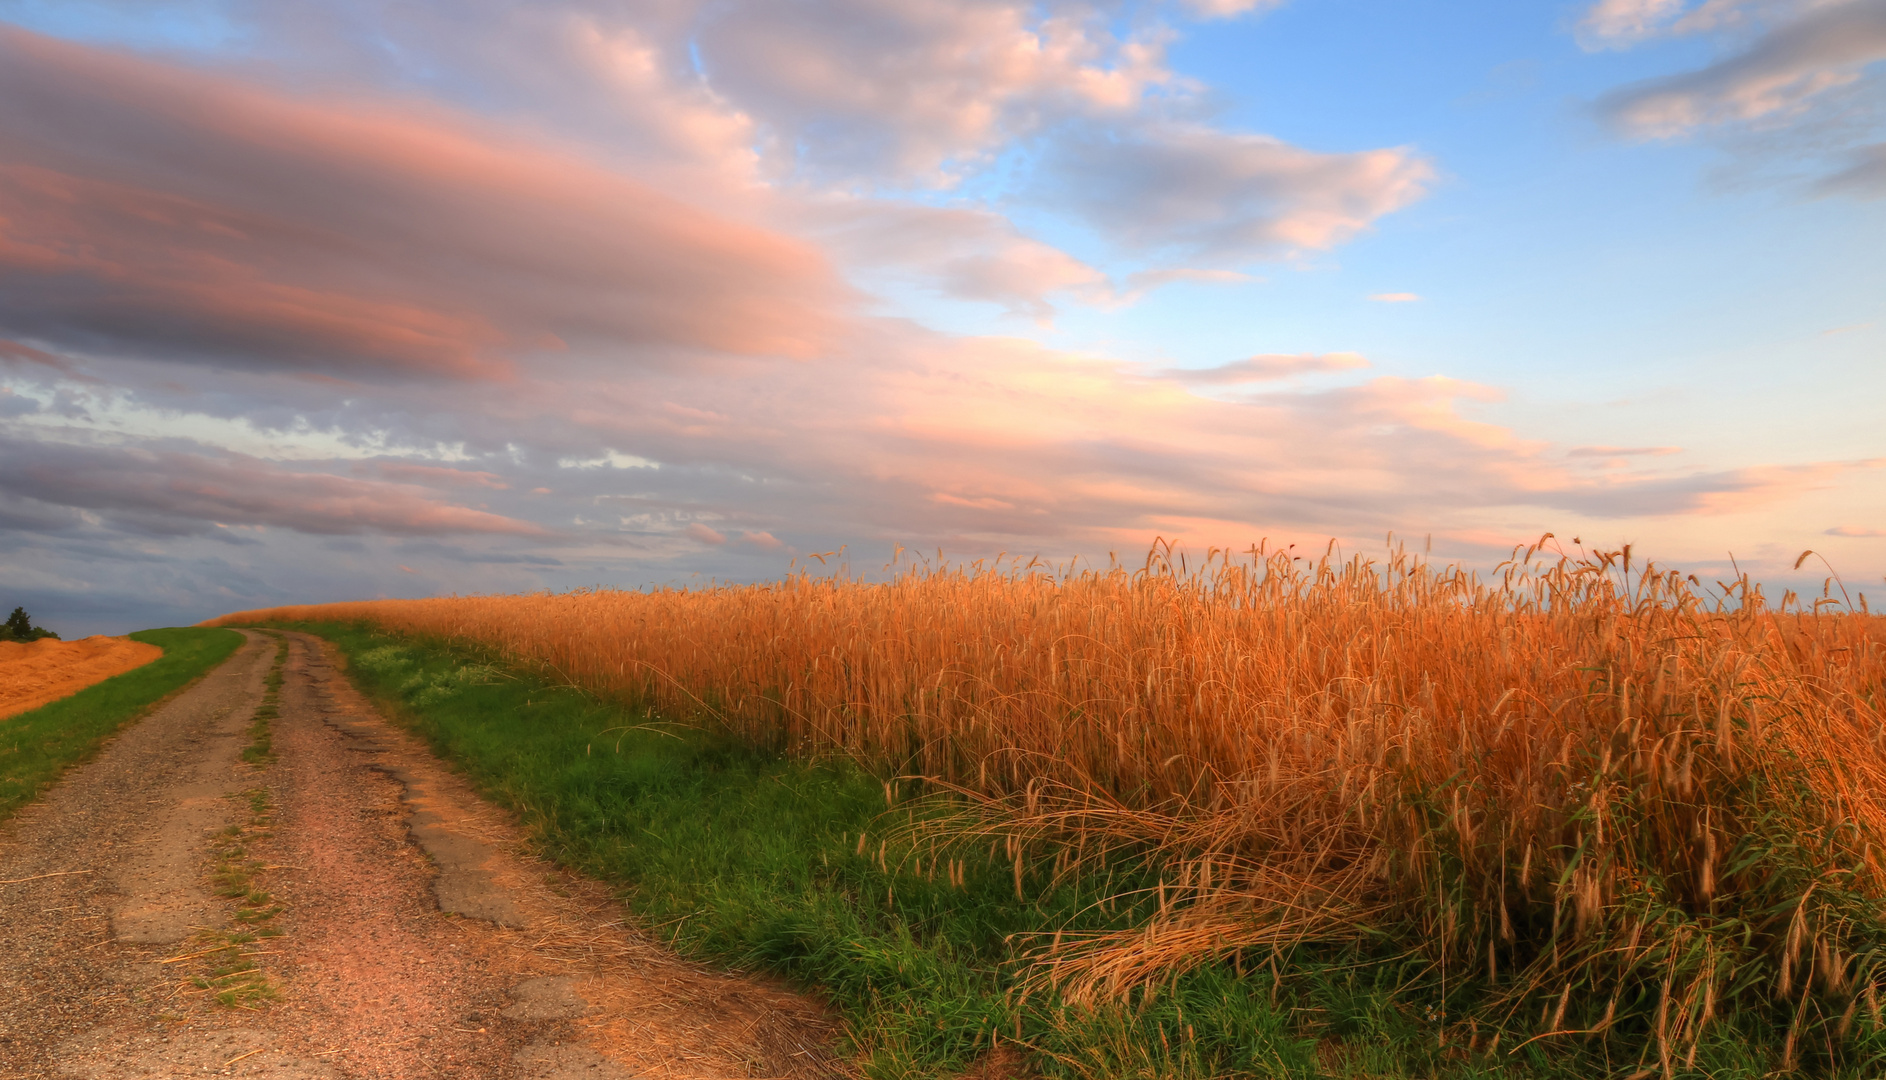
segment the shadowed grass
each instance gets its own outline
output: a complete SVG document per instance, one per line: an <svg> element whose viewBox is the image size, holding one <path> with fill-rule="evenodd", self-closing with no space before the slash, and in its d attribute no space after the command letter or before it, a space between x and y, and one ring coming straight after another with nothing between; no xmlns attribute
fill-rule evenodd
<svg viewBox="0 0 1886 1080"><path fill-rule="evenodd" d="M240 646L244 638L231 630L207 628L171 628L141 631L128 636L135 640L159 646L165 652L158 659L89 687L73 695L0 722L0 821L31 801L70 766L90 757L108 737L213 669Z"/></svg>

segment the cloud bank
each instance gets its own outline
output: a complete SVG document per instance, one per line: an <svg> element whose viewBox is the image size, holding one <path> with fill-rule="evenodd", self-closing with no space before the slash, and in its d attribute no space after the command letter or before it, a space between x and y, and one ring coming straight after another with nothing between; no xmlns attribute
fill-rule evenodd
<svg viewBox="0 0 1886 1080"><path fill-rule="evenodd" d="M1169 66L1172 27L1149 20L1125 29L1088 5L797 0L782 4L512 5L355 5L282 3L217 7L241 29L237 54L141 53L0 27L0 529L16 556L10 588L73 612L170 610L177 619L284 600L778 574L797 553L868 543L1065 555L1138 550L1154 535L1239 547L1263 536L1359 536L1453 525L1503 537L1549 513L1601 518L1741 512L1860 466L1711 469L1633 448L1571 454L1484 418L1502 390L1462 379L1380 374L1356 351L1279 352L1257 340L1201 367L1129 360L1026 337L1066 308L1111 312L1173 283L1254 289L1259 266L1335 251L1425 196L1437 168L1418 147L1307 147L1214 123L1204 90ZM1014 337L936 328L887 298L900 288L1018 317ZM1171 8L1203 19L1251 16L1269 4L1217 0ZM999 198L967 194L995 174L1017 177Z"/></svg>

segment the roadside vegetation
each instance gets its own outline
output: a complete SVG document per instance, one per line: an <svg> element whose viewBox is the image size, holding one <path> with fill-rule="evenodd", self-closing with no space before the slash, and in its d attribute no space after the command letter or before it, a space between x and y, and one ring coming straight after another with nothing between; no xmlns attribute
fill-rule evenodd
<svg viewBox="0 0 1886 1080"><path fill-rule="evenodd" d="M1615 552L1565 557L1532 547L1486 579L1399 555L1386 562L1211 553L1201 568L1159 549L1143 568L1052 572L1021 566L905 569L887 583L800 574L770 586L380 602L246 613L229 620L314 619L352 657L354 677L534 826L550 854L624 887L641 917L688 952L771 969L823 989L846 1014L873 1074L950 1072L998 1049L1051 1076L1639 1076L1878 1075L1886 1065L1879 991L1885 978L1886 636L1860 596L1770 601L1746 579L1703 587Z"/></svg>
<svg viewBox="0 0 1886 1080"><path fill-rule="evenodd" d="M140 631L128 637L163 648L160 658L98 683L58 701L0 721L0 821L28 803L72 765L90 757L105 740L214 668L241 644L243 636L227 629L172 628Z"/></svg>

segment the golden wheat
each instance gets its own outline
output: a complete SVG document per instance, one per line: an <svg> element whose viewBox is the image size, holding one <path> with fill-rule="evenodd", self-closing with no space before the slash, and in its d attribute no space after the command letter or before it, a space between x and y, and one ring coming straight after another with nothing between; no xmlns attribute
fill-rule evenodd
<svg viewBox="0 0 1886 1080"><path fill-rule="evenodd" d="M1198 568L1161 545L1139 569L900 566L882 582L800 572L772 584L331 604L243 612L218 621L366 620L388 630L474 642L587 689L797 753L844 752L885 773L925 776L962 795L952 829L1006 841L1020 890L1023 860L1053 858L1058 873L1122 851L1151 852L1164 870L1155 920L1128 933L1056 942L1038 952L1037 981L1076 1001L1115 997L1213 957L1402 924L1437 957L1478 973L1511 1004L1542 1001L1540 1029L1562 1027L1577 987L1578 1012L1612 1025L1625 986L1659 983L1658 1045L1691 1044L1749 973L1748 948L1767 965L1764 986L1807 1007L1810 981L1842 1002L1877 993L1873 968L1853 958L1865 929L1853 912L1886 896L1879 850L1886 837L1886 632L1862 605L1771 605L1746 578L1722 584L1708 603L1679 574L1631 566L1627 551L1568 558L1542 540L1483 577L1394 552L1383 562L1212 551Z"/></svg>

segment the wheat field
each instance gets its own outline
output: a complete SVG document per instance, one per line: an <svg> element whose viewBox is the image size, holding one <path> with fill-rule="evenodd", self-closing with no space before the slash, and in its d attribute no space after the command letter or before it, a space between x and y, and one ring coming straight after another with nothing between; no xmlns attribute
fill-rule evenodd
<svg viewBox="0 0 1886 1080"><path fill-rule="evenodd" d="M1820 599L1769 598L1750 580L1703 583L1610 552L1565 554L1549 535L1484 576L1394 551L1381 560L1211 550L1199 564L1160 544L1139 567L895 563L879 580L803 570L770 584L344 603L240 612L217 622L363 620L389 631L470 642L599 694L795 754L848 754L885 777L922 777L951 807L907 839L917 848L998 841L1004 859L1064 875L1123 858L1153 860L1161 872L1156 916L1129 931L1038 944L1029 985L1077 1004L1123 999L1193 965L1386 931L1486 985L1490 1012L1545 1036L1638 1024L1670 1065L1718 1018L1740 1009L1781 1009L1791 1058L1799 1040L1879 1024L1879 903L1886 894L1886 624L1830 581Z"/></svg>

